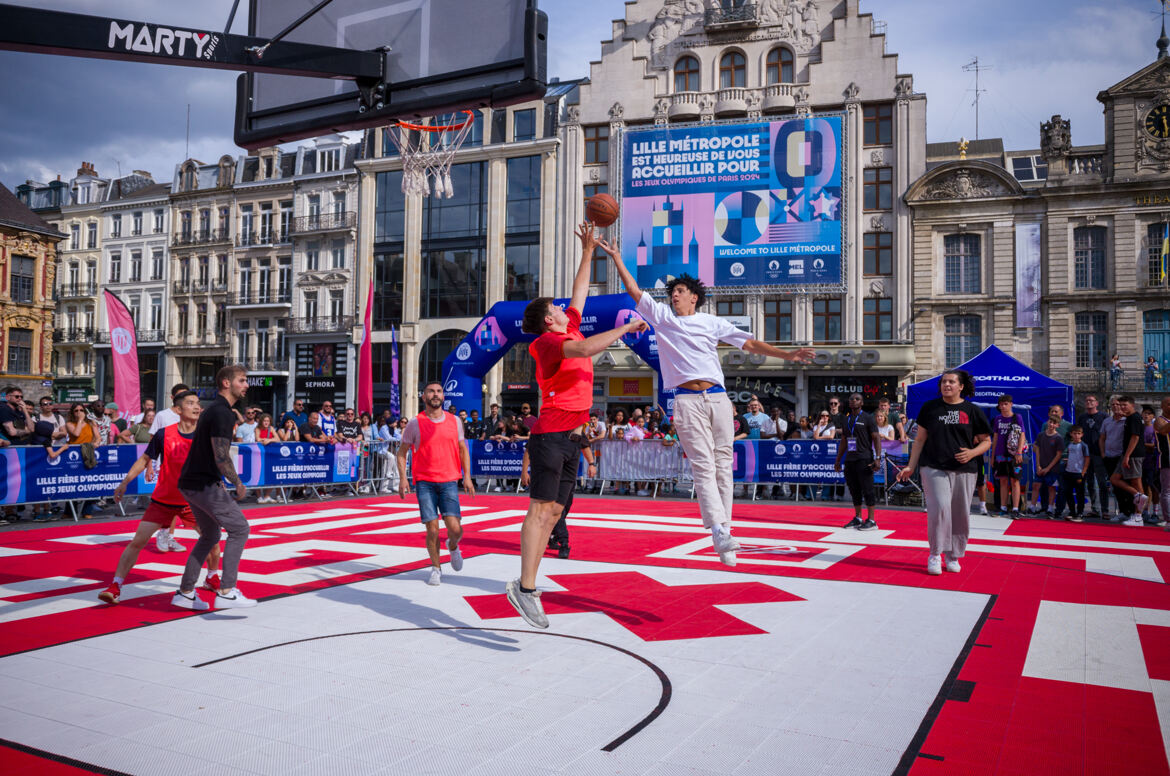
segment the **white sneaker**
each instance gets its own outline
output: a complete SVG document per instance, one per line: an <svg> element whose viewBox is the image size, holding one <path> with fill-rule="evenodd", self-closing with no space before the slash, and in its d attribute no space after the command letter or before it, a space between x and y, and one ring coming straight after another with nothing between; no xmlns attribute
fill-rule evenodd
<svg viewBox="0 0 1170 776"><path fill-rule="evenodd" d="M248 598L236 587L231 590L227 596L223 591L217 592L215 600L216 609L231 608L249 608L257 605L257 601L253 599Z"/></svg>
<svg viewBox="0 0 1170 776"><path fill-rule="evenodd" d="M462 570L463 566L463 557L458 546L452 547L448 542L448 547L450 554L450 563L452 570L458 572Z"/></svg>
<svg viewBox="0 0 1170 776"><path fill-rule="evenodd" d="M435 566L432 567L430 575L427 581L427 584L433 586L438 586L441 582L441 571L440 567Z"/></svg>
<svg viewBox="0 0 1170 776"><path fill-rule="evenodd" d="M168 532L167 537L168 548L173 551L182 552L186 549L184 545L178 542L172 534Z"/></svg>
<svg viewBox="0 0 1170 776"><path fill-rule="evenodd" d="M978 510L979 514L984 515L989 515L987 504L983 502L980 502Z"/></svg>
<svg viewBox="0 0 1170 776"><path fill-rule="evenodd" d="M723 529L713 534L713 542L715 550L720 553L734 552L739 551L741 547L737 540L728 532Z"/></svg>
<svg viewBox="0 0 1170 776"><path fill-rule="evenodd" d="M1126 526L1137 527L1143 527L1145 523L1140 514L1134 514L1129 519L1124 521L1122 524Z"/></svg>
<svg viewBox="0 0 1170 776"><path fill-rule="evenodd" d="M940 555L931 555L928 557L927 572L931 575L940 575L942 572L942 564Z"/></svg>
<svg viewBox="0 0 1170 776"><path fill-rule="evenodd" d="M177 607L197 611L204 611L210 608L209 604L201 599L195 591L187 595L178 590L172 598L171 604Z"/></svg>
<svg viewBox="0 0 1170 776"><path fill-rule="evenodd" d="M155 536L156 542L156 546L159 552L168 552L171 548L169 539L171 534L165 529L157 532Z"/></svg>
<svg viewBox="0 0 1170 776"><path fill-rule="evenodd" d="M731 567L737 566L736 552L732 551L719 552L720 561L725 565Z"/></svg>
<svg viewBox="0 0 1170 776"><path fill-rule="evenodd" d="M1149 498L1143 492L1134 496L1135 514L1140 515L1145 511L1145 509L1149 504Z"/></svg>
<svg viewBox="0 0 1170 776"><path fill-rule="evenodd" d="M650 495L649 491L644 489L640 489L636 491L636 495L640 497L645 497Z"/></svg>
<svg viewBox="0 0 1170 776"><path fill-rule="evenodd" d="M948 559L945 565L945 571L953 573L957 573L961 571L961 566L957 559L948 556Z"/></svg>

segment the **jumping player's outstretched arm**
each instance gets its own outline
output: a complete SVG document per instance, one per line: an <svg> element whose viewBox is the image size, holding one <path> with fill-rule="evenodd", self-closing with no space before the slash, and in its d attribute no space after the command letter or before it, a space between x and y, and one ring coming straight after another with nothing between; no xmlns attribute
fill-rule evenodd
<svg viewBox="0 0 1170 776"><path fill-rule="evenodd" d="M626 291L634 301L636 303L640 301L642 295L642 291L635 280L633 276L625 266L621 258L620 253L605 240L598 240L597 245L603 249L610 257L625 287Z"/></svg>
<svg viewBox="0 0 1170 776"><path fill-rule="evenodd" d="M784 351L768 343L755 339L749 339L742 348L745 352L780 358L786 360L807 363L811 361L815 355L815 349L806 347L791 351Z"/></svg>
<svg viewBox="0 0 1170 776"><path fill-rule="evenodd" d="M568 340L564 341L562 352L565 358L591 357L603 351L627 333L647 330L649 327L645 320L638 319L620 327L596 334L583 340Z"/></svg>
<svg viewBox="0 0 1170 776"><path fill-rule="evenodd" d="M582 312L585 301L588 295L592 257L597 245L597 238L592 224L588 222L583 222L575 233L581 242L582 250L582 256L573 283L570 306Z"/></svg>

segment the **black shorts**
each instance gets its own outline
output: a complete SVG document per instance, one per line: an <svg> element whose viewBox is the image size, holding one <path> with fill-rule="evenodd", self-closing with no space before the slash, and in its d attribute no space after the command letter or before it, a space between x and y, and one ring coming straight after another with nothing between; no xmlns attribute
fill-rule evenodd
<svg viewBox="0 0 1170 776"><path fill-rule="evenodd" d="M570 438L571 431L531 434L527 443L531 473L530 498L540 501L552 501L563 506L568 502L576 482L581 452L579 444Z"/></svg>
<svg viewBox="0 0 1170 776"><path fill-rule="evenodd" d="M1016 480L1021 478L1016 472L1017 465L1012 458L1007 460L999 461L994 462L994 474L997 479L1004 478Z"/></svg>

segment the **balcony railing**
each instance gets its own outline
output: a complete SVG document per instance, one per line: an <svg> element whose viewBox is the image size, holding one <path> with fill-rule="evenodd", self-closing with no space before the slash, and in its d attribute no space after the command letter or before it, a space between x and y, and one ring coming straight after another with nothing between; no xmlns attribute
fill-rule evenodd
<svg viewBox="0 0 1170 776"><path fill-rule="evenodd" d="M351 211L336 213L331 212L299 217L292 220L292 232L296 234L336 230L352 229L356 227L356 213Z"/></svg>
<svg viewBox="0 0 1170 776"><path fill-rule="evenodd" d="M137 342L140 344L148 343L163 342L165 338L165 333L163 330L155 329L146 330L142 329L136 329ZM95 344L102 345L107 345L111 344L111 335L109 331L98 331L96 337Z"/></svg>
<svg viewBox="0 0 1170 776"><path fill-rule="evenodd" d="M241 364L250 372L287 372L289 369L289 359L283 359L250 358L242 361L238 359L233 359L229 358L224 360L225 365Z"/></svg>
<svg viewBox="0 0 1170 776"><path fill-rule="evenodd" d="M1095 369L1089 368L1051 372L1050 377L1072 386L1077 394L1092 393L1107 394L1121 394L1164 393L1170 389L1170 375L1163 369L1161 379L1154 378L1148 380L1143 369L1122 370L1114 375L1107 369Z"/></svg>
<svg viewBox="0 0 1170 776"><path fill-rule="evenodd" d="M95 332L93 328L69 328L65 329L58 329L53 332L53 341L56 343L71 343L78 344L94 342Z"/></svg>
<svg viewBox="0 0 1170 776"><path fill-rule="evenodd" d="M242 233L237 236L236 245L240 247L262 246L279 244L288 242L288 235L281 235L277 229L270 230L258 230Z"/></svg>
<svg viewBox="0 0 1170 776"><path fill-rule="evenodd" d="M227 302L228 306L253 306L276 305L291 305L291 291L284 291L271 291L263 292L257 291L239 292L232 295Z"/></svg>
<svg viewBox="0 0 1170 776"><path fill-rule="evenodd" d="M286 327L286 333L319 333L342 332L352 330L354 323L354 316L349 315L341 316L323 316L311 318L289 318Z"/></svg>
<svg viewBox="0 0 1170 776"><path fill-rule="evenodd" d="M1069 173L1073 175L1086 175L1099 174L1103 171L1104 161L1104 154L1100 153L1093 154L1070 156L1068 160L1069 169Z"/></svg>
<svg viewBox="0 0 1170 776"><path fill-rule="evenodd" d="M60 286L54 290L54 299L65 299L87 297L91 297L97 295L97 283L86 283L68 284Z"/></svg>
<svg viewBox="0 0 1170 776"><path fill-rule="evenodd" d="M230 339L226 333L202 333L200 334L192 334L182 335L175 338L175 344L187 347L226 347Z"/></svg>
<svg viewBox="0 0 1170 776"><path fill-rule="evenodd" d="M734 7L719 7L707 9L705 15L705 23L708 30L713 30L733 29L757 27L760 23L759 6L753 3Z"/></svg>
<svg viewBox="0 0 1170 776"><path fill-rule="evenodd" d="M172 241L173 247L230 242L230 231L226 228L176 232Z"/></svg>

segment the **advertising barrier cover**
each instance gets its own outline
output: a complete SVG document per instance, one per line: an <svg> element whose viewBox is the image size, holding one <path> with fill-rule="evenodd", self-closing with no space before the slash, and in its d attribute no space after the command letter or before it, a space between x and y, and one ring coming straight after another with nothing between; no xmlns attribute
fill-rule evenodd
<svg viewBox="0 0 1170 776"><path fill-rule="evenodd" d="M842 120L837 115L752 123L688 125L627 130L623 135L622 256L641 288L661 287L684 272L716 286L830 284L842 283Z"/></svg>

